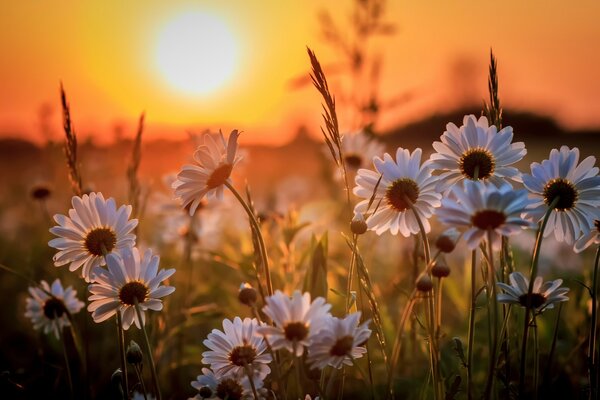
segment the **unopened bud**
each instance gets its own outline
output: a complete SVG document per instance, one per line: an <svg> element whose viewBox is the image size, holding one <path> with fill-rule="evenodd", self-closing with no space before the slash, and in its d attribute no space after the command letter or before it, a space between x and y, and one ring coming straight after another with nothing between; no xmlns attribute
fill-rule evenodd
<svg viewBox="0 0 600 400"><path fill-rule="evenodd" d="M416 282L416 287L418 291L424 292L428 292L432 290L433 288L433 283L429 275L425 273L422 273L418 278Z"/></svg>
<svg viewBox="0 0 600 400"><path fill-rule="evenodd" d="M435 245L439 251L446 253L450 253L454 250L460 234L455 228L451 228L446 231L436 239Z"/></svg>
<svg viewBox="0 0 600 400"><path fill-rule="evenodd" d="M129 364L138 365L136 364L141 364L143 359L143 354L141 349L139 345L133 340L131 340L126 352L126 359Z"/></svg>
<svg viewBox="0 0 600 400"><path fill-rule="evenodd" d="M241 303L250 307L253 307L257 300L257 292L250 284L245 282L240 287L238 294L238 298Z"/></svg>
<svg viewBox="0 0 600 400"><path fill-rule="evenodd" d="M437 263L431 268L431 272L434 277L439 278L443 278L447 277L450 273L450 269L446 264L442 263Z"/></svg>
<svg viewBox="0 0 600 400"><path fill-rule="evenodd" d="M367 231L368 227L366 222L362 214L357 212L351 222L350 226L352 233L359 235L363 234Z"/></svg>
<svg viewBox="0 0 600 400"><path fill-rule="evenodd" d="M122 398L123 392L123 376L122 372L120 368L117 368L111 376L111 383L114 387L121 395Z"/></svg>

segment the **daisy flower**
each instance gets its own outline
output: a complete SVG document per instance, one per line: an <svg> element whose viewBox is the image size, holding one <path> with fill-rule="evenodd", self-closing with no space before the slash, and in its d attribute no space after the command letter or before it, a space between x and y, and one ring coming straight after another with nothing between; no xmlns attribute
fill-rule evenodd
<svg viewBox="0 0 600 400"><path fill-rule="evenodd" d="M469 248L474 250L484 240L490 231L493 248L498 249L501 244L501 237L515 234L520 232L522 228L531 226L531 222L521 217L530 202L526 190L513 190L510 185L505 184L498 188L494 184L481 181L464 181L462 185L454 186L451 190L451 195L442 200L442 206L437 212L438 219L444 224L461 229L465 229L464 238Z"/></svg>
<svg viewBox="0 0 600 400"><path fill-rule="evenodd" d="M364 345L371 335L371 331L368 327L369 321L366 322L359 326L361 312L355 312L342 319L334 317L329 318L325 328L317 335L313 339L308 349L308 362L314 368L323 369L328 365L338 369L344 365L353 365L353 359L361 358L366 352Z"/></svg>
<svg viewBox="0 0 600 400"><path fill-rule="evenodd" d="M202 364L208 364L217 376L233 375L239 379L246 374L246 365L250 368L253 376L257 376L262 380L271 372L267 364L271 362L271 356L266 352L267 346L263 336L257 334L257 329L261 324L255 319L246 318L243 320L236 316L232 322L228 319L223 319L223 331L214 329L202 343L211 350L203 353Z"/></svg>
<svg viewBox="0 0 600 400"><path fill-rule="evenodd" d="M438 152L431 155L431 168L441 171L437 190L444 191L463 179L472 180L486 180L494 183L499 187L506 178L520 183L520 172L515 168L510 166L523 158L527 153L523 142L511 143L513 138L513 131L511 126L505 127L498 132L496 125L489 126L487 118L483 116L478 119L473 115L463 117L463 125L459 128L453 123L447 124L446 130L440 138L440 142L434 142L433 147Z"/></svg>
<svg viewBox="0 0 600 400"><path fill-rule="evenodd" d="M212 399L247 400L254 399L252 388L249 380L247 376L240 378L235 377L234 375L218 376L211 370L207 368L202 368L202 375L199 375L196 380L191 382L191 386L199 392L193 399L201 400L202 399ZM258 393L260 399L266 399L268 392L263 387L263 381L254 379L253 382Z"/></svg>
<svg viewBox="0 0 600 400"><path fill-rule="evenodd" d="M579 148L570 149L566 146L562 146L560 150L552 149L549 159L536 163L531 163L531 175L523 174L523 183L530 192L530 197L534 200L527 212L527 216L537 222L542 219L549 206L554 202L554 211L550 214L544 234L544 238L554 232L557 241L563 241L571 245L583 233L593 229L592 221L600 218L600 176L598 176L599 169L594 166L596 157L590 156L579 163Z"/></svg>
<svg viewBox="0 0 600 400"><path fill-rule="evenodd" d="M192 216L205 196L210 199L215 198L222 200L223 196L223 186L226 182L231 183L230 176L235 165L241 158L236 155L239 132L235 130L230 133L227 143L221 131L217 137L207 133L203 135L204 144L198 147L194 155L195 164L183 166L172 186L177 197L181 199L184 208L189 208L189 212Z"/></svg>
<svg viewBox="0 0 600 400"><path fill-rule="evenodd" d="M309 345L313 336L324 328L326 318L331 316L329 312L331 305L326 303L324 298L318 297L311 302L310 293L301 294L300 291L295 291L291 298L278 290L271 296L267 297L263 311L273 322L275 326L261 326L257 328L259 333L268 336L273 350L284 348L299 357L303 354L305 346Z"/></svg>
<svg viewBox="0 0 600 400"><path fill-rule="evenodd" d="M575 242L574 247L574 251L578 254L593 244L600 244L600 220L594 220L594 224L593 228L583 235Z"/></svg>
<svg viewBox="0 0 600 400"><path fill-rule="evenodd" d="M440 205L441 195L435 189L437 177L431 176L431 169L425 164L421 165L422 149L417 149L412 153L402 148L398 148L396 154L396 162L388 153L384 154L384 158L374 157L373 162L377 172L366 169L360 169L355 179L356 185L353 191L356 196L366 199L356 205L354 210L355 214L370 215L367 219L367 227L380 235L388 230L394 235L399 232L406 237L419 232L419 225L411 207L417 212L427 232L431 231L428 219L432 216L434 208ZM369 202L375 191L375 197L371 207L375 212L369 211Z"/></svg>
<svg viewBox="0 0 600 400"><path fill-rule="evenodd" d="M89 285L90 293L88 311L92 312L92 316L95 322L99 323L108 319L118 311L122 313L123 323L123 329L128 329L134 321L139 329L145 322L145 311L149 310L160 311L163 306L161 298L174 292L175 287L159 285L174 273L175 269L162 270L158 271L159 256L153 255L151 249L146 250L142 260L137 248L128 248L120 254L108 254L107 259L107 270L98 269L94 283ZM136 299L140 308L142 318L141 325L135 312L135 305Z"/></svg>
<svg viewBox="0 0 600 400"><path fill-rule="evenodd" d="M31 319L33 326L37 330L43 328L44 335L53 332L57 340L63 327L71 325L67 313L74 314L78 312L84 307L84 303L76 297L76 291L70 286L64 289L59 279L56 279L50 287L46 281L41 281L40 287L29 287L30 297L26 299L26 309L25 316ZM48 293L52 293L51 297Z"/></svg>
<svg viewBox="0 0 600 400"><path fill-rule="evenodd" d="M94 269L105 264L104 254L112 254L134 245L136 236L132 232L138 223L137 219L129 219L133 207L121 205L117 210L114 198L105 199L101 193L92 193L79 197L75 195L72 199L73 208L69 210L68 216L57 214L53 218L59 225L51 228L50 232L59 237L49 241L49 246L59 250L53 258L55 266L70 264L69 270L74 271L82 267L82 277L88 282L92 281Z"/></svg>
<svg viewBox="0 0 600 400"><path fill-rule="evenodd" d="M341 143L342 145L342 153L344 157L344 162L348 170L355 171L361 168L368 168L374 157L382 155L384 152L384 145L377 140L368 136L365 132L361 131L343 134ZM329 149L326 150L329 154Z"/></svg>
<svg viewBox="0 0 600 400"><path fill-rule="evenodd" d="M569 292L569 288L564 287L560 287L563 281L560 279L544 282L542 277L537 277L534 282L530 300L532 308L539 313L545 310L554 308L554 304L561 302L567 301L570 299L565 295ZM497 295L497 298L500 303L515 304L523 307L527 307L528 295L529 281L521 272L514 272L509 275L510 285L500 282L496 284L505 292Z"/></svg>

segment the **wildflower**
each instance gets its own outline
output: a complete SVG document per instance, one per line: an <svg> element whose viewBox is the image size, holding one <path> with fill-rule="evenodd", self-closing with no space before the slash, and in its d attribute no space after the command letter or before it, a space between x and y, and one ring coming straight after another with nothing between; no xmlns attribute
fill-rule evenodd
<svg viewBox="0 0 600 400"><path fill-rule="evenodd" d="M588 232L583 235L575 242L574 247L574 252L579 253L584 250L592 244L600 244L600 219L594 220L594 224L593 228L588 230Z"/></svg>
<svg viewBox="0 0 600 400"><path fill-rule="evenodd" d="M67 313L73 314L78 313L85 304L76 297L76 291L70 286L64 289L59 279L56 279L50 287L47 282L42 280L40 284L41 288L37 287L29 287L30 297L26 299L26 309L25 316L31 319L33 326L36 330L43 328L44 335L53 332L56 338L59 339L59 334L65 326L69 326L70 322ZM51 297L48 293L52 293Z"/></svg>
<svg viewBox="0 0 600 400"><path fill-rule="evenodd" d="M246 375L246 367L252 372L253 378L257 377L262 381L270 372L268 365L271 361L271 355L266 352L267 346L263 336L257 334L257 329L260 325L256 319L246 318L242 320L236 316L232 322L228 319L223 319L223 332L214 328L203 343L211 350L203 352L202 364L209 364L216 376L220 377L228 375L232 375L239 379Z"/></svg>
<svg viewBox="0 0 600 400"><path fill-rule="evenodd" d="M371 335L371 331L368 327L369 321L365 322L359 326L361 312L355 312L342 319L334 317L328 318L324 328L313 339L308 349L308 362L314 368L323 369L328 365L338 369L344 365L352 365L354 359L361 358L366 352L364 345Z"/></svg>
<svg viewBox="0 0 600 400"><path fill-rule="evenodd" d="M134 321L139 329L145 322L145 311L149 310L160 311L163 306L161 298L174 292L175 287L159 285L174 273L175 269L162 270L158 271L159 257L153 254L151 249L146 250L143 259L140 259L138 248L130 248L123 251L121 255L115 253L107 256L107 270L99 269L94 282L88 286L90 293L88 309L92 314L94 321L98 323L106 320L118 312L122 312L123 324L123 329L128 329ZM141 325L134 310L136 299L140 309L142 318Z"/></svg>
<svg viewBox="0 0 600 400"><path fill-rule="evenodd" d="M191 386L199 392L193 399L212 399L247 400L254 399L251 384L247 376L240 378L235 377L234 375L220 376L215 375L212 370L206 368L202 368L202 375L198 375L197 379L191 382ZM263 380L253 380L253 383L259 395L260 399L267 399L267 392L263 387Z"/></svg>
<svg viewBox="0 0 600 400"><path fill-rule="evenodd" d="M344 163L349 170L356 171L361 168L367 168L372 161L373 157L382 155L384 152L384 145L377 140L370 137L363 131L359 131L351 133L347 133L342 136L342 152L344 156Z"/></svg>
<svg viewBox="0 0 600 400"><path fill-rule="evenodd" d="M230 182L230 175L235 165L241 158L236 156L237 148L237 141L239 134L238 130L233 130L230 135L227 144L221 131L216 138L208 133L204 134L204 144L198 147L194 155L195 165L184 165L172 186L175 191L175 195L182 200L184 209L189 207L189 212L192 216L205 196L210 200L214 198L222 200L223 196L223 184Z"/></svg>
<svg viewBox="0 0 600 400"><path fill-rule="evenodd" d="M505 127L498 132L496 125L489 126L487 118L483 116L478 119L473 115L463 117L463 125L459 128L453 123L447 124L446 130L440 138L441 142L434 142L433 147L438 152L431 155L431 168L442 172L439 178L438 190L445 191L463 179L470 180L483 180L491 182L500 187L506 178L520 183L520 172L515 168L510 166L523 158L527 153L523 142L511 143L513 136L513 131L511 126Z"/></svg>
<svg viewBox="0 0 600 400"><path fill-rule="evenodd" d="M489 232L491 236L492 244L495 249L500 248L502 235L507 236L520 232L523 227L528 227L532 224L521 216L530 202L526 190L513 190L510 185L505 184L499 188L492 184L483 182L464 181L464 184L453 187L451 191L452 196L442 199L442 206L437 213L438 217L442 223L456 227L467 229L464 235L467 244L470 249L475 249Z"/></svg>
<svg viewBox="0 0 600 400"><path fill-rule="evenodd" d="M536 163L531 163L531 175L523 174L523 183L530 192L530 197L534 200L526 214L536 222L542 219L549 206L555 202L553 211L549 217L543 237L549 236L553 231L558 241L563 241L571 245L581 234L593 228L592 220L600 219L600 176L598 176L598 168L594 166L596 157L590 156L586 158L579 164L579 148L570 149L566 146L562 146L559 150L553 149L550 153L549 159Z"/></svg>
<svg viewBox="0 0 600 400"><path fill-rule="evenodd" d="M70 264L69 270L74 271L82 267L82 277L88 282L92 281L94 270L97 266L105 265L105 254L113 254L134 245L136 236L132 232L138 223L137 219L129 219L132 211L132 206L120 206L118 210L113 198L105 200L102 193L91 193L79 197L75 195L72 199L73 208L69 210L68 216L57 214L53 217L59 225L51 228L50 232L59 237L49 241L49 246L59 250L53 258L55 266Z"/></svg>
<svg viewBox="0 0 600 400"><path fill-rule="evenodd" d="M308 346L312 337L324 328L325 319L330 317L329 310L332 306L326 303L324 298L318 297L311 302L310 293L301 294L300 291L295 291L291 298L278 290L274 294L266 298L266 304L262 311L274 322L275 326L262 326L258 328L258 332L269 337L270 344L274 350L284 348L298 356L302 355L304 351L304 346Z"/></svg>
<svg viewBox="0 0 600 400"><path fill-rule="evenodd" d="M544 282L542 277L537 277L534 282L533 288L530 299L531 307L539 313L546 309L552 309L555 303L567 301L570 299L566 296L570 288L560 287L563 281L560 279ZM529 281L521 272L514 272L509 275L510 285L500 282L496 284L505 292L497 295L498 301L502 303L515 304L527 308Z"/></svg>
<svg viewBox="0 0 600 400"><path fill-rule="evenodd" d="M420 217L427 233L430 229L428 219L433 213L433 209L439 206L441 195L435 191L436 177L431 176L430 168L426 165L420 165L422 150L418 149L411 154L406 149L398 148L395 162L389 154L384 154L384 158L375 157L373 161L377 172L365 169L359 170L355 180L354 194L365 199L356 205L354 212L366 215L368 211L370 199L375 195L374 200L371 206L374 210L367 220L367 226L379 235L388 230L395 235L399 232L406 237L419 232L419 225L411 207Z"/></svg>

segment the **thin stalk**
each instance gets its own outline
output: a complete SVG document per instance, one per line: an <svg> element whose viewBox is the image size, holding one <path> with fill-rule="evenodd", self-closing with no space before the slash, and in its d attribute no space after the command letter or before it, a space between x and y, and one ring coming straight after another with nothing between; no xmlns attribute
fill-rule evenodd
<svg viewBox="0 0 600 400"><path fill-rule="evenodd" d="M239 193L233 186L233 185L226 181L224 185L231 191L240 203L246 212L249 218L252 227L258 239L259 243L259 250L261 259L265 273L268 293L270 296L273 295L273 289L271 281L271 278L265 244L259 224L251 208Z"/></svg>
<svg viewBox="0 0 600 400"><path fill-rule="evenodd" d="M329 397L333 389L333 384L335 381L338 371L335 367L329 377L325 391L327 397Z"/></svg>
<svg viewBox="0 0 600 400"><path fill-rule="evenodd" d="M438 280L437 290L436 295L437 295L436 306L437 307L436 314L436 334L438 337L441 335L442 315L442 291L443 279L440 277Z"/></svg>
<svg viewBox="0 0 600 400"><path fill-rule="evenodd" d="M471 301L469 313L468 345L467 354L467 396L468 400L473 400L473 389L472 374L473 356L474 334L475 321L476 301L477 294L476 281L477 276L476 271L477 252L473 249L471 259Z"/></svg>
<svg viewBox="0 0 600 400"><path fill-rule="evenodd" d="M142 388L142 393L144 397L145 400L149 400L147 398L147 392L143 378L143 375L139 366L136 364L135 366L134 364L134 369L138 378L138 382L139 381Z"/></svg>
<svg viewBox="0 0 600 400"><path fill-rule="evenodd" d="M352 286L353 280L354 268L356 261L357 244L358 240L358 235L354 233L352 243L352 255L348 273L346 293L346 303L345 314L349 314L350 305L350 301L351 303L350 297Z"/></svg>
<svg viewBox="0 0 600 400"><path fill-rule="evenodd" d="M526 381L525 376L526 369L527 347L530 314L531 310L531 295L533 291L533 286L537 273L540 249L542 244L544 231L548 220L551 214L559 200L561 196L556 196L549 206L545 214L538 230L536 241L533 254L530 274L526 308L525 309L525 313L523 333L521 345L520 373L519 378L519 398L524 398Z"/></svg>
<svg viewBox="0 0 600 400"><path fill-rule="evenodd" d="M134 297L134 303L135 311L143 333L145 348L149 358L152 376L155 388L157 399L160 400L162 399L159 383L158 376L156 370L154 359L147 333L145 327L143 323L141 312L137 298Z"/></svg>
<svg viewBox="0 0 600 400"><path fill-rule="evenodd" d="M442 389L443 382L440 377L437 341L435 335L435 315L434 294L432 293L427 295L426 316L429 334L430 359L432 378L433 376L434 394L434 400L443 400L443 387Z"/></svg>
<svg viewBox="0 0 600 400"><path fill-rule="evenodd" d="M120 357L121 367L123 374L123 387L125 395L128 399L129 396L127 370L127 366L125 354L124 335L122 321L122 316L120 310L117 310L116 316L118 339L119 343Z"/></svg>
<svg viewBox="0 0 600 400"><path fill-rule="evenodd" d="M268 336L263 336L263 340L264 340L267 347L267 350L271 356L274 364L275 381L280 392L280 398L286 400L287 400L287 394L286 390L282 386L282 374L280 368L279 359L276 353L273 349L267 337ZM254 304L251 308L253 315L261 325L263 322L259 312Z"/></svg>
<svg viewBox="0 0 600 400"><path fill-rule="evenodd" d="M390 372L388 377L387 392L385 393L391 394L393 389L393 382L395 369L398 361L401 349L402 341L402 337L404 332L404 328L409 315L411 314L416 300L416 295L417 291L414 289L409 298L408 302L405 307L403 311L394 344L390 363Z"/></svg>
<svg viewBox="0 0 600 400"><path fill-rule="evenodd" d="M487 236L488 248L488 264L489 268L488 273L488 305L490 310L491 324L491 337L492 345L490 348L490 356L488 370L488 377L486 382L484 399L490 399L493 388L495 374L496 360L496 349L498 341L498 312L496 290L495 274L492 239L492 231L488 230Z"/></svg>
<svg viewBox="0 0 600 400"><path fill-rule="evenodd" d="M542 383L543 388L549 387L550 381L550 376L551 368L553 363L556 346L557 341L558 337L558 332L563 303L561 302L559 305L555 321L554 329L552 342L546 365Z"/></svg>
<svg viewBox="0 0 600 400"><path fill-rule="evenodd" d="M72 376L67 349L66 344L62 330L59 325L58 333L59 331L59 339L62 343L62 347L64 359L65 364L67 373L70 396L73 400L75 398L73 381ZM57 321L57 317L55 312L55 321Z"/></svg>
<svg viewBox="0 0 600 400"><path fill-rule="evenodd" d="M297 398L300 399L302 398L302 394L301 371L301 362L300 358L296 354L297 344L295 340L293 344L293 348L294 356L293 354L295 368L296 372L297 390Z"/></svg>
<svg viewBox="0 0 600 400"><path fill-rule="evenodd" d="M244 368L249 380L253 394L255 400L258 400L259 398L256 388L253 378L250 366L248 365L250 364L246 364L245 366L244 364Z"/></svg>
<svg viewBox="0 0 600 400"><path fill-rule="evenodd" d="M533 399L536 400L538 399L538 393L539 381L538 383L539 375L539 344L537 324L535 314L533 317L533 321L532 326L533 324L534 348L534 378L533 376L534 394Z"/></svg>
<svg viewBox="0 0 600 400"><path fill-rule="evenodd" d="M590 398L594 400L598 398L597 375L596 346L597 330L597 297L598 289L597 285L598 275L598 270L600 258L600 245L596 252L596 253L592 278L592 284L590 293L592 304L590 327L590 333L588 345L588 355L590 391Z"/></svg>

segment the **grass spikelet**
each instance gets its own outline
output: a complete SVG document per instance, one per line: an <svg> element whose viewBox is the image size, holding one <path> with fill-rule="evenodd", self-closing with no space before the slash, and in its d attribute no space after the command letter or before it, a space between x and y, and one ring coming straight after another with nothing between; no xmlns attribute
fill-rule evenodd
<svg viewBox="0 0 600 400"><path fill-rule="evenodd" d="M138 173L142 153L141 148L144 125L145 113L142 113L139 119L137 133L133 145L131 162L127 169L127 176L129 191L129 204L131 204L133 209L133 217L141 217L140 200L141 188Z"/></svg>
<svg viewBox="0 0 600 400"><path fill-rule="evenodd" d="M499 97L498 89L497 61L492 49L490 52L490 60L488 81L489 103L484 102L484 111L490 123L496 126L500 130L502 126L502 110Z"/></svg>
<svg viewBox="0 0 600 400"><path fill-rule="evenodd" d="M81 173L77 161L77 137L72 124L70 108L62 82L60 86L61 96L61 100L63 115L63 126L66 138L65 146L64 148L71 185L74 193L79 196L83 195L83 190Z"/></svg>

